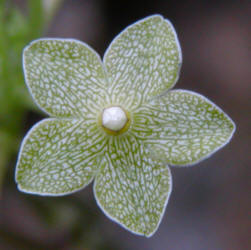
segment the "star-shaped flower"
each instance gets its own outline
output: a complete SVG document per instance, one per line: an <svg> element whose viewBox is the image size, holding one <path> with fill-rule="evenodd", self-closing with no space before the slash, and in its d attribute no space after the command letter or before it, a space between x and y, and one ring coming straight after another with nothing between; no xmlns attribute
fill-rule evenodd
<svg viewBox="0 0 251 250"><path fill-rule="evenodd" d="M103 62L93 49L81 42L70 39L42 39L34 41L24 49L23 60L25 79L31 94L38 106L52 117L37 123L28 133L22 143L16 169L16 180L21 191L34 194L56 196L68 194L83 188L94 179L94 194L99 206L107 216L132 232L149 237L156 231L164 213L172 188L172 179L168 165L191 165L208 157L227 143L234 133L235 126L231 119L219 108L203 96L193 92L184 90L170 90L178 79L182 58L180 46L174 29L170 22L159 15L153 15L137 22L128 27L115 38L105 53Z"/></svg>

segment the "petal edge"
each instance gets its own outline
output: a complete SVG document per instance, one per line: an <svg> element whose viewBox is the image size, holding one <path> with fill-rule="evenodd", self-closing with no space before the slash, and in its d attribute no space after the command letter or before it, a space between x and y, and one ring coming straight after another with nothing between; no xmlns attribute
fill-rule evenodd
<svg viewBox="0 0 251 250"><path fill-rule="evenodd" d="M169 168L161 162L153 161L147 154L143 146L138 144L134 138L126 137L123 142L114 142L114 150L110 150L111 156L106 155L103 160L101 170L95 179L94 188L94 194L98 205L106 216L126 229L138 235L142 235L149 237L155 233L163 217L172 189L172 178ZM126 148L133 140L136 144L133 151L128 152Z"/></svg>
<svg viewBox="0 0 251 250"><path fill-rule="evenodd" d="M53 116L66 118L70 117L77 118L82 117L88 113L91 113L101 106L107 99L106 89L108 85L106 73L99 55L88 45L80 41L73 39L47 38L41 38L33 41L23 49L23 69L26 84L30 93L38 107L46 113Z"/></svg>
<svg viewBox="0 0 251 250"><path fill-rule="evenodd" d="M109 76L113 84L112 87L113 95L117 97L114 101L130 107L134 107L147 100L164 92L174 86L178 78L182 61L182 55L180 45L174 28L170 21L159 15L152 15L136 22L130 25L115 37L106 51L103 60Z"/></svg>
<svg viewBox="0 0 251 250"><path fill-rule="evenodd" d="M104 138L96 136L98 132L95 128L93 129L87 124L81 121L66 119L55 119L52 118L43 120L32 127L23 140L21 146L16 166L15 179L18 185L18 190L28 193L51 196L56 196L65 195L80 190L90 183L96 173L99 159L98 154L103 149L104 143Z"/></svg>
<svg viewBox="0 0 251 250"><path fill-rule="evenodd" d="M135 116L136 125L134 130L150 149L153 158L161 158L163 161L175 166L188 166L193 165L209 157L214 153L226 145L231 139L235 131L235 125L231 118L217 106L205 97L192 91L182 90L173 90L160 97L155 99L149 104L144 107Z"/></svg>

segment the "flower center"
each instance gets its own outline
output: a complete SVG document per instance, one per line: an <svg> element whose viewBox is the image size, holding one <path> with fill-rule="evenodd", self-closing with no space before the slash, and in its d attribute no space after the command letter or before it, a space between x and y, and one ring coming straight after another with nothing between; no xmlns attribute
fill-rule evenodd
<svg viewBox="0 0 251 250"><path fill-rule="evenodd" d="M123 109L119 106L110 106L112 107L105 108L102 113L101 116L101 120L103 129L108 133L113 135L117 135L126 132L129 126L130 121L129 116L129 114Z"/></svg>

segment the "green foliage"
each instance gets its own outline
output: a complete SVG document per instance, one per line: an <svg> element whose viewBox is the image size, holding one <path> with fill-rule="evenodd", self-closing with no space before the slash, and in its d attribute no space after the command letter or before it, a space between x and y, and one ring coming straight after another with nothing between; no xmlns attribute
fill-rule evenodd
<svg viewBox="0 0 251 250"><path fill-rule="evenodd" d="M22 71L22 61L21 57L23 48L29 41L42 35L44 22L43 17L42 1L38 0L34 1L30 0L27 7L28 15L26 16L10 1L1 1L0 4L0 84L0 188L3 180L5 169L12 154L16 152L17 148L20 143L20 136L23 124L23 118L28 110L35 109L24 83Z"/></svg>

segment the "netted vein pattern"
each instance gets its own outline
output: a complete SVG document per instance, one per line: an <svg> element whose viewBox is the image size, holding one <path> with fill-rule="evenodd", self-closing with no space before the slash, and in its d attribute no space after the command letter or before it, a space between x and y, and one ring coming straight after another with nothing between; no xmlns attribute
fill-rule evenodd
<svg viewBox="0 0 251 250"><path fill-rule="evenodd" d="M172 188L172 180L168 164L188 166L207 157L227 143L233 135L235 126L231 119L220 109L206 98L191 91L179 90L170 90L174 85L178 77L182 58L179 43L174 29L170 22L159 15L153 15L137 22L127 28L116 37L106 51L103 62L94 50L84 43L71 39L41 39L34 41L24 49L23 64L26 83L34 100L41 109L51 116L35 125L28 133L23 140L18 158L16 170L16 180L21 191L41 195L65 195L86 187L94 178L94 194L99 206L107 216L132 232L149 237L156 231L162 219ZM109 117L115 113L118 117Z"/></svg>

